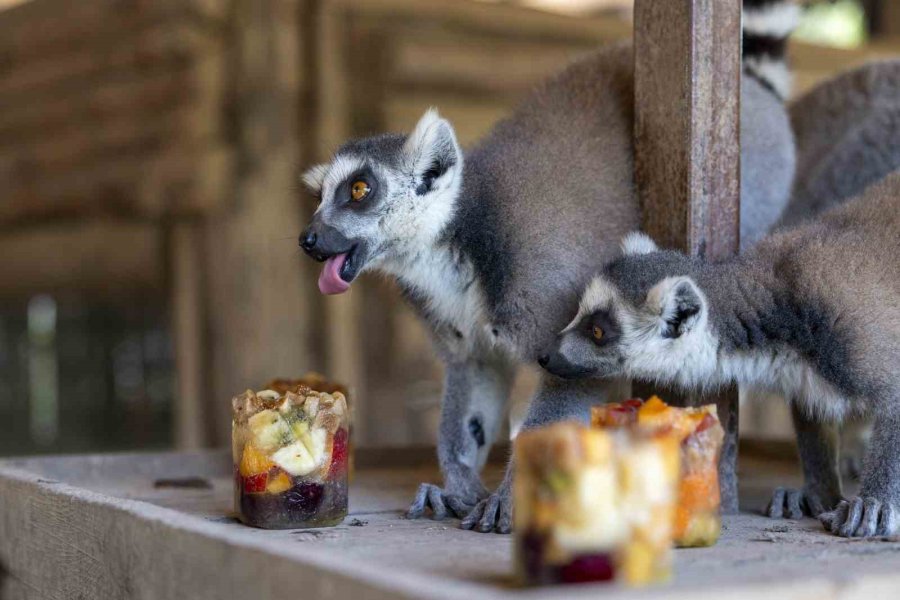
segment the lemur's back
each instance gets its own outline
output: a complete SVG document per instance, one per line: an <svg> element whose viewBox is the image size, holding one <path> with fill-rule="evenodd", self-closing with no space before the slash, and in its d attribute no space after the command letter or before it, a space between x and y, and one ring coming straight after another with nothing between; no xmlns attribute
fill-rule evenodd
<svg viewBox="0 0 900 600"><path fill-rule="evenodd" d="M897 367L900 363L900 174L895 174L867 190L861 197L827 213L809 224L773 237L760 245L758 252L772 262L776 272L795 295L821 307L828 315L835 338L832 343L848 346L846 355L851 367L863 376L862 382L876 394L898 378Z"/></svg>
<svg viewBox="0 0 900 600"><path fill-rule="evenodd" d="M517 347L524 339L534 345L536 332L551 332L548 322L561 323L575 300L575 291L581 288L594 268L610 255L622 234L637 227L639 218L632 182L632 122L633 90L630 46L618 45L577 63L542 86L508 119L502 121L466 158L464 210L471 211L467 245L475 251L474 262L482 267L488 301L495 311L493 320L503 335L514 335ZM490 221L490 228L474 225Z"/></svg>
<svg viewBox="0 0 900 600"><path fill-rule="evenodd" d="M505 337L526 356L535 356L566 323L575 305L578 293L600 265L614 256L623 235L639 227L639 213L633 178L633 52L630 42L607 47L576 62L533 92L511 117L503 121L467 155L459 231L483 282L492 317L501 337ZM776 219L787 200L793 173L793 140L781 100L753 76L745 76L742 92L742 169L744 173L742 220L742 235L752 240L762 235Z"/></svg>

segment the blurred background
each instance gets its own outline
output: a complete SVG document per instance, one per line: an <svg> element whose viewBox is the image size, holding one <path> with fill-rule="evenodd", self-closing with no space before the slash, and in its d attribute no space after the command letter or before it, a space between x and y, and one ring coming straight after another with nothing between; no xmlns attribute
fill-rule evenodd
<svg viewBox="0 0 900 600"><path fill-rule="evenodd" d="M407 131L427 107L436 106L454 122L464 146L476 140L540 79L598 45L631 36L631 0L79 0L0 0L0 455L216 446L230 438L230 396L279 376L296 376L313 369L350 384L354 394L357 443L366 447L433 443L437 426L441 369L420 326L390 283L368 275L343 297L322 298L316 288L317 266L301 254L295 241L314 205L298 182L301 168L323 159L346 138L384 130ZM900 51L900 3L893 0L841 0L810 3L791 47L798 93L848 67ZM741 426L749 437L790 437L788 413L777 403L745 406ZM516 386L513 415L519 414L531 390L535 374L525 372Z"/></svg>

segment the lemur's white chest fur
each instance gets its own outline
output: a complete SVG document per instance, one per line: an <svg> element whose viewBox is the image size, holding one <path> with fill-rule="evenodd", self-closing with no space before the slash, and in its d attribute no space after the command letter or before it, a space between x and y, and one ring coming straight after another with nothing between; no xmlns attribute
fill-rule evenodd
<svg viewBox="0 0 900 600"><path fill-rule="evenodd" d="M447 245L443 244L424 249L399 261L386 262L382 268L393 275L415 291L417 296L423 300L427 314L443 325L456 329L443 337L446 344L454 354L468 355L477 347L490 347L493 343L483 292L471 264L465 259L459 259Z"/></svg>

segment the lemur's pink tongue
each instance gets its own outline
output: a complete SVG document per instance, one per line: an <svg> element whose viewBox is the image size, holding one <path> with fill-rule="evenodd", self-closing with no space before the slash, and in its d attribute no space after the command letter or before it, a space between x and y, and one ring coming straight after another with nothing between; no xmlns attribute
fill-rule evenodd
<svg viewBox="0 0 900 600"><path fill-rule="evenodd" d="M342 253L329 258L326 260L318 281L318 286L322 294L331 295L344 293L350 288L350 284L340 277L340 272L347 258L348 253Z"/></svg>

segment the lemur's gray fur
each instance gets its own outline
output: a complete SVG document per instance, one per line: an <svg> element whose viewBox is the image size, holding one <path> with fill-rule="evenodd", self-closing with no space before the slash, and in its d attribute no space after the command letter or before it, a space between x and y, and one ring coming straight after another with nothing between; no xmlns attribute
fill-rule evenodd
<svg viewBox="0 0 900 600"><path fill-rule="evenodd" d="M463 528L509 533L511 522L510 470L497 492L488 495L478 475L499 430L515 365L535 360L552 341L577 304L577 294L600 265L615 254L619 238L640 222L633 178L633 56L631 45L618 43L578 61L536 89L515 111L463 157L450 123L429 110L409 135L383 135L350 142L339 149L330 163L311 168L304 180L322 201L300 243L312 257L326 261L319 287L324 293L341 293L361 271L376 270L393 275L432 331L436 347L445 364L445 384L438 450L445 485L422 484L408 514L416 518L430 509L436 519L450 512L463 518ZM781 38L789 32L777 15L796 16L773 0L747 0L746 40L777 42L754 44L742 86L742 191L741 238L747 244L762 237L786 204L794 169L793 138L779 92L785 88ZM573 383L545 375L525 420L526 428L566 418L588 419L590 405L603 400L608 382ZM354 182L364 197L359 202L350 199Z"/></svg>
<svg viewBox="0 0 900 600"><path fill-rule="evenodd" d="M892 535L897 529L900 506L900 328L900 174L894 174L869 189L862 196L807 223L768 237L741 257L714 264L657 248L644 234L632 234L624 243L625 255L609 263L585 289L577 315L559 337L555 350L544 363L556 375L575 378L624 376L673 384L692 389L710 389L730 382L780 392L811 419L841 424L845 419L868 415L874 420L873 439L865 461L860 494L825 513L820 505L820 519L829 531L842 536ZM833 455L833 439L814 434L800 446L803 451ZM802 441L810 432L801 429L798 434ZM603 330L599 336L593 333L595 325Z"/></svg>
<svg viewBox="0 0 900 600"><path fill-rule="evenodd" d="M867 187L900 168L900 60L888 60L868 64L844 73L817 86L792 103L789 111L797 145L797 169L791 201L779 223L781 227L792 226L858 195ZM773 518L799 518L805 515L816 517L837 502L842 495L840 474L858 477L867 441L871 436L871 427L865 420L846 422L838 433L831 424L809 419L805 413L794 409L792 413L805 480L803 490L777 488L765 512Z"/></svg>

